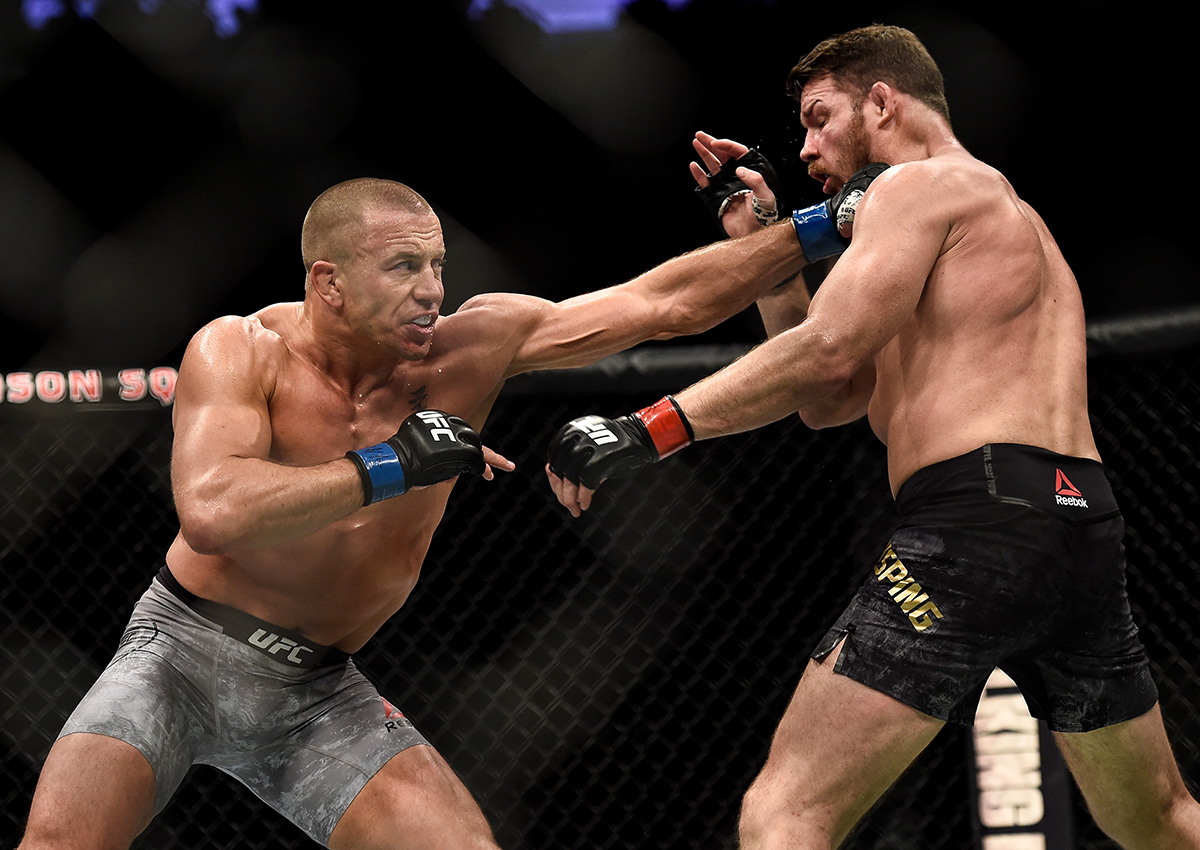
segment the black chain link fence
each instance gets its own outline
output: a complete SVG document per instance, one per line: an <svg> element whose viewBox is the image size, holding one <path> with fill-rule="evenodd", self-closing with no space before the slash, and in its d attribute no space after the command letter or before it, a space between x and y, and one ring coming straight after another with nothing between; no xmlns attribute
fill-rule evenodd
<svg viewBox="0 0 1200 850"><path fill-rule="evenodd" d="M769 739L813 646L877 558L893 516L881 449L863 423L819 433L788 420L753 433L696 445L645 474L610 484L591 513L574 521L555 503L542 475L542 451L553 428L583 412L622 414L683 385L688 351L667 347L634 357L636 380L598 370L517 378L505 391L483 436L519 463L518 471L493 482L460 481L411 601L360 654L361 667L437 746L474 792L506 848L735 848L739 798L765 758ZM3 598L0 604L0 735L5 756L0 779L0 845L18 840L41 763L62 721L111 655L132 605L176 530L169 489L170 416L165 407L0 404ZM1169 350L1095 354L1091 364L1092 411L1100 446L1127 517L1130 595L1159 686L1168 730L1191 788L1200 784L1200 573L1199 348L1193 331L1188 344ZM961 850L974 845L968 734L949 726L851 836L846 847ZM311 842L222 773L197 766L169 809L135 845L144 848L311 847ZM1077 801L1079 848L1111 848Z"/></svg>

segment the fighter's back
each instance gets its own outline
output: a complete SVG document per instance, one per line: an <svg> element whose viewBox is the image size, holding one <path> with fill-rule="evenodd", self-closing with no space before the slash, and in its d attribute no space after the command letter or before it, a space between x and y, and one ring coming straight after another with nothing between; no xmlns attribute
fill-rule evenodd
<svg viewBox="0 0 1200 850"><path fill-rule="evenodd" d="M872 427L889 448L889 468L894 491L914 470L991 443L1007 442L1037 446L1061 453L1098 459L1086 408L1086 344L1083 306L1076 280L1044 222L999 172L959 150L902 166L922 172L917 182L928 195L926 207L945 227L945 236L914 312L876 358L876 388L868 411Z"/></svg>

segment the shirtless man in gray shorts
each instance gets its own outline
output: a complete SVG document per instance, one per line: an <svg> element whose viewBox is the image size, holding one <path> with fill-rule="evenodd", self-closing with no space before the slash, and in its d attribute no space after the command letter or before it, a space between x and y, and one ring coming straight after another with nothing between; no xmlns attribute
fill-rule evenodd
<svg viewBox="0 0 1200 850"><path fill-rule="evenodd" d="M751 305L759 295L798 272L804 261L799 246L756 234L689 253L623 284L556 303L518 294L477 295L451 315L441 315L445 247L438 217L419 195L399 183L365 178L335 185L312 203L301 233L306 282L302 302L273 304L250 316L218 318L196 334L183 357L174 409L173 492L181 529L133 616L111 664L68 721L47 758L34 797L22 848L126 848L168 801L191 763L208 763L232 774L320 843L335 848L494 848L485 816L454 773L397 708L384 700L357 670L351 657L406 602L457 476L513 469L512 463L481 445L478 433L506 378L525 371L584 365L645 340L699 332Z"/></svg>
<svg viewBox="0 0 1200 850"><path fill-rule="evenodd" d="M1100 462L1087 411L1085 313L1076 279L1045 224L1000 173L965 151L952 132L940 70L913 34L898 27L872 26L831 37L800 59L787 82L807 135L799 155L828 193L841 192L871 163L891 164L865 188L852 223L853 240L811 298L800 282L769 293L759 304L771 339L722 371L637 413L612 419L587 416L565 426L551 443L550 484L572 515L586 509L604 478L642 468L695 441L746 431L796 413L815 428L866 418L888 450L888 471L899 517L898 528L845 613L816 647L772 741L767 762L743 799L740 828L742 848L834 848L947 722L970 722L984 680L995 666L1011 672L1035 713L1045 718L1098 824L1125 848L1200 849L1200 812L1175 763L1125 594L1122 520ZM737 165L747 147L700 133L693 173L702 186L724 169L735 169L764 210L775 202L762 174ZM762 232L820 249L820 218L800 210L791 221L759 229L750 196L742 196L725 213L730 233Z"/></svg>

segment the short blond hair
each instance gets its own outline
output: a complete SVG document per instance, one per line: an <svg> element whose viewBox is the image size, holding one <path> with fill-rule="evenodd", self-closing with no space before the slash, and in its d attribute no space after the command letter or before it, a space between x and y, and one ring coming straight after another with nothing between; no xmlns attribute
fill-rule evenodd
<svg viewBox="0 0 1200 850"><path fill-rule="evenodd" d="M344 262L357 235L361 233L365 224L365 214L368 209L379 208L417 213L432 212L432 208L422 196L406 185L395 181L376 178L356 178L339 183L327 189L316 198L307 212L302 226L301 241L302 258L307 272L316 261Z"/></svg>

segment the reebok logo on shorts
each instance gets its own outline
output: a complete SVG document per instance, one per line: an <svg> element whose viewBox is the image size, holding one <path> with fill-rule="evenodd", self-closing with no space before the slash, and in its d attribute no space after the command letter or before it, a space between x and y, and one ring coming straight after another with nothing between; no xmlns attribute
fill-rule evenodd
<svg viewBox="0 0 1200 850"><path fill-rule="evenodd" d="M1055 468L1055 501L1059 505L1087 508L1088 504L1082 493L1073 485L1061 469Z"/></svg>
<svg viewBox="0 0 1200 850"><path fill-rule="evenodd" d="M381 697L384 709L384 727L389 734L395 732L411 732L411 725L403 713L385 698Z"/></svg>
<svg viewBox="0 0 1200 850"><path fill-rule="evenodd" d="M923 631L933 625L937 619L942 619L943 615L898 557L890 543L875 568L875 572L878 582L889 581L894 585L887 592L908 617L913 627L918 631Z"/></svg>

